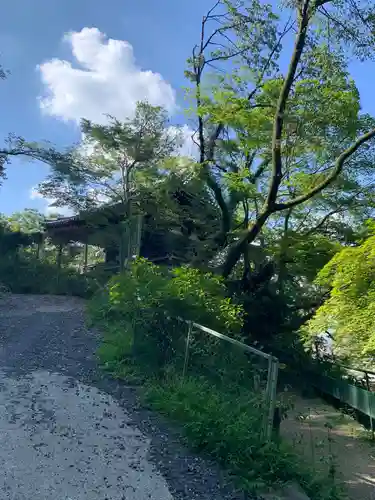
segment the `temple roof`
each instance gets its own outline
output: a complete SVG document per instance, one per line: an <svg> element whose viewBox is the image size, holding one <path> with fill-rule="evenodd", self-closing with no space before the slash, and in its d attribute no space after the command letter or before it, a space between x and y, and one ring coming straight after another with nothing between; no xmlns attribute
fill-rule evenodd
<svg viewBox="0 0 375 500"><path fill-rule="evenodd" d="M57 228L69 226L79 224L83 224L85 221L81 218L79 214L76 215L68 217L61 217L57 219L50 219L45 221L45 225L46 229L53 228Z"/></svg>
<svg viewBox="0 0 375 500"><path fill-rule="evenodd" d="M121 203L116 205L106 205L91 211L88 210L72 216L46 220L44 224L45 232L51 239L57 242L78 241L84 243L88 243L101 246L103 235L103 230L110 231L113 226L118 224L123 218L124 207Z"/></svg>

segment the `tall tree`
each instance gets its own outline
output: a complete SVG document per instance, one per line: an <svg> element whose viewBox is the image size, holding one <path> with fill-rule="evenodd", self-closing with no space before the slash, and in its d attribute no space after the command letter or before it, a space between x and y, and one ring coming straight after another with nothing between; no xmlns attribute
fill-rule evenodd
<svg viewBox="0 0 375 500"><path fill-rule="evenodd" d="M149 177L158 173L158 169L164 160L168 158L176 148L179 140L178 131L168 133L167 122L167 117L163 109L151 106L146 103L139 103L136 110L135 117L124 122L110 117L108 125L98 125L83 119L81 125L84 140L72 153L71 161L63 164L51 162L53 170L50 176L39 187L41 193L56 199L56 205L65 205L77 210L88 210L97 208L104 204L109 203L113 205L120 204L128 211L130 200L135 196L135 181L137 177L141 177L146 169Z"/></svg>
<svg viewBox="0 0 375 500"><path fill-rule="evenodd" d="M53 175L40 187L43 193L78 210L119 202L128 216L133 202L146 204L161 224L177 220L202 218L203 222L196 245L189 261L195 265L221 272L234 293L249 301L249 309L259 311L266 317L273 303L281 304L275 318L274 331L286 318L290 328L297 328L313 315L326 296L314 283L315 274L344 246L356 240L356 227L374 213L374 150L375 120L361 110L359 92L348 70L349 63L356 58L365 59L373 54L375 10L371 2L328 0L299 0L288 2L277 10L261 0L218 0L202 20L200 40L194 48L186 74L191 83L192 113L197 129L193 137L200 154L196 163L175 157L176 139L172 137L162 109L139 103L136 118L123 123L113 120L105 127L82 121L86 144L71 152L70 160L54 165ZM188 191L194 201L194 212L190 201L183 210L169 196L177 187Z"/></svg>
<svg viewBox="0 0 375 500"><path fill-rule="evenodd" d="M348 61L353 57L365 58L371 56L374 40L373 27L374 7L369 3L311 0L289 2L281 12L275 13L271 6L257 0L235 1L219 0L203 19L200 43L194 47L187 75L193 83L197 118L196 141L200 151L201 176L211 191L221 211L221 229L212 241L212 252L221 252L222 259L221 272L227 278L241 259L246 263L248 250L265 228L284 225L288 231L297 227L311 233L324 227L339 214L345 213L348 223L353 213L373 206L373 138L375 134L374 119L360 112L358 91L347 70ZM288 56L289 61L286 70L284 62Z"/></svg>

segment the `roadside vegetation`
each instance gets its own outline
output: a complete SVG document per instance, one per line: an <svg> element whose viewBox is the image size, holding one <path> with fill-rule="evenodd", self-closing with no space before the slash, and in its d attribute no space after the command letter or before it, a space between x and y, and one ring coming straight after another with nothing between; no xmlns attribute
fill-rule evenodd
<svg viewBox="0 0 375 500"><path fill-rule="evenodd" d="M103 368L119 379L139 385L141 399L180 425L191 447L217 459L233 476L239 486L250 492L275 488L290 482L299 484L314 499L337 499L344 498L337 473L323 474L305 461L275 433L271 441L265 441L263 433L264 417L267 413L264 397L268 363L256 356L247 356L239 349L199 331L193 332L186 372L183 377L185 346L188 329L184 321L194 317L195 321L242 340L243 308L228 297L223 281L215 276L186 267L182 267L167 271L142 258L132 264L129 270L111 279L106 289L94 297L89 304L89 316L92 324L102 329L104 336L98 355ZM278 394L278 404L283 411L287 410L288 401L287 394Z"/></svg>

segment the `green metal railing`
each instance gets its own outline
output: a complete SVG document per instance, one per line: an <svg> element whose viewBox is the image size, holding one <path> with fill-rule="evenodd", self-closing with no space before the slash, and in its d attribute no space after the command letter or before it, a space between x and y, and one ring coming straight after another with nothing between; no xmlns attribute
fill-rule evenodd
<svg viewBox="0 0 375 500"><path fill-rule="evenodd" d="M370 429L372 435L374 439L375 405L375 392L371 392L371 387L369 375L375 375L375 372L343 365L337 365L347 370L364 373L364 380L367 388L360 387L349 382L343 378L336 378L325 375L315 375L313 383L318 389L325 393L346 404L356 410L369 417Z"/></svg>
<svg viewBox="0 0 375 500"><path fill-rule="evenodd" d="M339 367L343 368L348 372L355 372L364 374L363 381L365 383L367 391L371 392L375 392L372 389L373 382L372 382L370 377L374 378L375 376L375 372L370 370L348 366L346 365L338 364Z"/></svg>

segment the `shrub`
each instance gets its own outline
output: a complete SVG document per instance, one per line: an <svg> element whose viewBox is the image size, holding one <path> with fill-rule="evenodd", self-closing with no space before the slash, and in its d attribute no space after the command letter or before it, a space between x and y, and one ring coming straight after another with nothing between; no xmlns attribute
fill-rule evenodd
<svg viewBox="0 0 375 500"><path fill-rule="evenodd" d="M265 443L259 437L259 418L260 410L258 397L249 391L244 391L236 395L219 390L211 385L204 378L190 377L182 381L173 374L162 382L150 381L145 388L144 397L152 407L174 420L183 424L184 433L191 445L197 450L213 456L232 473L241 487L250 492L271 488L289 482L298 483L315 500L337 500L345 498L339 485L333 480L322 475L304 463L291 447L278 440Z"/></svg>
<svg viewBox="0 0 375 500"><path fill-rule="evenodd" d="M167 270L157 266L144 259L137 259L128 270L112 278L108 284L107 291L94 299L91 308L94 318L121 321L124 339L130 336L133 340L131 353L153 372L157 371L171 363L182 363L186 333L186 325L177 319L177 317L202 323L215 329L228 331L232 334L239 335L242 323L241 308L233 304L226 294L225 286L219 278L207 273L202 273L195 269L184 267Z"/></svg>
<svg viewBox="0 0 375 500"><path fill-rule="evenodd" d="M58 270L56 265L48 262L37 259L34 255L26 253L16 254L9 253L0 257L0 283L13 293L48 294L73 295L83 297L87 297L91 296L96 288L94 281L89 277L80 274L73 269L65 268Z"/></svg>

